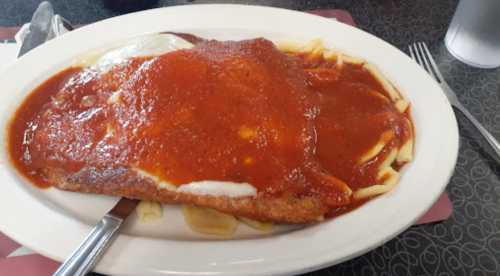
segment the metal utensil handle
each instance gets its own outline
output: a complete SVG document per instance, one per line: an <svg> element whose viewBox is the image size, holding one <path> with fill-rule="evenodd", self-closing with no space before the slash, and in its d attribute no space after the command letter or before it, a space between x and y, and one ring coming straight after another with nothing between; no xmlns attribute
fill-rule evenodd
<svg viewBox="0 0 500 276"><path fill-rule="evenodd" d="M116 232L119 228L123 221L122 219L109 215L105 215L83 242L80 245L53 275L56 276L83 276L92 270L97 262L105 251Z"/></svg>
<svg viewBox="0 0 500 276"><path fill-rule="evenodd" d="M454 107L460 111L479 131L493 149L496 153L498 158L500 158L500 144L489 131L484 128L480 122L476 120L474 116L465 108L461 105L459 104L455 104Z"/></svg>

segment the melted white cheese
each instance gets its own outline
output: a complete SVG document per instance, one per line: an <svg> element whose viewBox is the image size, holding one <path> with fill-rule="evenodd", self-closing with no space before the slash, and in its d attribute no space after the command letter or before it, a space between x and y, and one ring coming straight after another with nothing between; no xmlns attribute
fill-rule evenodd
<svg viewBox="0 0 500 276"><path fill-rule="evenodd" d="M120 91L116 91L114 92L113 92L111 96L108 98L107 103L110 104L116 104L120 102L120 96L121 92Z"/></svg>
<svg viewBox="0 0 500 276"><path fill-rule="evenodd" d="M162 180L158 177L143 170L138 168L133 168L134 171L140 176L144 178L147 178L153 181L160 189L164 189L175 192L177 189L178 188L174 185L169 183Z"/></svg>
<svg viewBox="0 0 500 276"><path fill-rule="evenodd" d="M248 183L238 183L222 181L210 181L200 181L182 185L178 187L177 191L179 192L192 194L199 195L220 196L235 197L256 196L257 192L255 187Z"/></svg>
<svg viewBox="0 0 500 276"><path fill-rule="evenodd" d="M157 176L150 173L142 169L136 168L132 168L139 176L150 179L156 184L159 189L163 189L174 192L186 193L204 196L225 196L234 198L237 197L257 196L257 191L255 187L248 183L239 183L224 181L213 181L209 180L203 181L198 181L185 184L178 187L161 179Z"/></svg>
<svg viewBox="0 0 500 276"><path fill-rule="evenodd" d="M138 57L146 57L159 56L166 53L181 49L185 49L192 48L194 45L179 37L171 34L150 34L119 42L106 49L100 49L90 52L76 60L75 65L85 67L91 67L102 72L106 71L114 65L119 64L131 58Z"/></svg>

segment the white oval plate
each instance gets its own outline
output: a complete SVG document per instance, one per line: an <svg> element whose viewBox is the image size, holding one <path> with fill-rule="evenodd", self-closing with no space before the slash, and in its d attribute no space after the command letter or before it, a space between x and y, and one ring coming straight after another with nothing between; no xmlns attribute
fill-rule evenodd
<svg viewBox="0 0 500 276"><path fill-rule="evenodd" d="M156 225L140 225L131 217L124 234L119 236L96 268L100 273L126 275L238 275L259 274L274 275L306 272L338 263L357 256L382 244L410 226L433 204L445 187L453 171L458 151L458 133L455 117L446 98L436 83L402 52L385 42L358 29L321 17L298 12L273 8L233 5L190 5L151 10L113 18L87 26L50 41L25 55L0 77L2 86L0 111L3 116L2 132L8 118L26 95L41 82L66 66L76 57L89 50L101 47L115 41L143 34L164 31L190 32L207 38L226 39L242 39L262 36L274 40L293 39L305 42L314 38L322 38L329 47L334 47L356 56L362 57L377 65L411 103L416 130L416 149L414 161L404 168L401 182L394 190L341 217L298 230L265 236L241 226L234 240L204 240L203 236L194 234L186 227L176 207L165 208L164 219ZM19 242L49 257L61 261L76 247L116 199L109 197L62 192L55 189L38 190L19 178L7 162L4 149L0 171L0 230Z"/></svg>

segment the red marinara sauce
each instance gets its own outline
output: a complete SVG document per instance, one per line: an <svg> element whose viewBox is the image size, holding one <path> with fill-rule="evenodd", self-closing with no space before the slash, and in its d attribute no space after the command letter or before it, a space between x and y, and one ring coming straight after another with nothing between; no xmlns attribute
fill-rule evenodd
<svg viewBox="0 0 500 276"><path fill-rule="evenodd" d="M320 196L335 206L343 206L349 202L338 188L330 183L334 179L344 182L353 190L376 184L377 167L391 149L400 146L409 139L412 132L404 121L410 119L408 112L400 113L394 106L377 80L360 65L345 64L339 69L335 62L316 58L312 60L303 55L288 55L278 51L268 40L256 39L237 42L199 41L194 49L180 50L151 58L133 58L104 71L88 68L69 68L48 79L29 95L15 113L9 128L8 145L10 156L17 169L39 187L52 186L46 171L56 169L69 175L89 166L99 168L120 167L137 168L177 186L199 180L214 180L251 183L261 194L272 197L287 194ZM383 133L389 131L393 133L392 139L379 156L362 165L357 162L362 155L374 146Z"/></svg>

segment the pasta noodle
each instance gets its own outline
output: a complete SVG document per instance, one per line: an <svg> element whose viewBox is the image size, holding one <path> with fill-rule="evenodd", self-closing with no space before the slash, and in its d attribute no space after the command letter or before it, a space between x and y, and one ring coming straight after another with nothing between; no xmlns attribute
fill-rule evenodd
<svg viewBox="0 0 500 276"><path fill-rule="evenodd" d="M284 40L275 44L278 49L283 52L290 52L299 53L301 52L301 48L303 48L303 45L294 41L290 41Z"/></svg>
<svg viewBox="0 0 500 276"><path fill-rule="evenodd" d="M385 193L391 190L398 182L400 177L398 172L394 170L391 166L395 159L398 153L397 149L392 149L387 155L383 162L379 165L379 169L377 175L377 180L382 180L382 184L373 185L365 188L362 188L354 192L353 198L358 200L361 199L368 198Z"/></svg>
<svg viewBox="0 0 500 276"><path fill-rule="evenodd" d="M300 52L307 53L314 57L317 56L322 55L323 51L324 53L325 48L321 39L313 39L303 47L301 48Z"/></svg>
<svg viewBox="0 0 500 276"><path fill-rule="evenodd" d="M383 133L379 139L379 140L369 151L362 155L363 156L359 159L358 164L362 164L372 159L380 153L388 142L394 137L394 133L391 131L387 131Z"/></svg>
<svg viewBox="0 0 500 276"><path fill-rule="evenodd" d="M365 63L365 60L360 58L349 56L350 55L341 54L343 61L350 64L356 65L360 65Z"/></svg>
<svg viewBox="0 0 500 276"><path fill-rule="evenodd" d="M163 214L162 209L162 207L160 203L151 201L144 201L144 200L139 202L138 206L136 207L136 211L140 221L143 222L151 222L161 218Z"/></svg>
<svg viewBox="0 0 500 276"><path fill-rule="evenodd" d="M403 99L400 99L396 101L395 104L396 110L397 108L399 112L404 113L407 109L409 106L409 102Z"/></svg>
<svg viewBox="0 0 500 276"><path fill-rule="evenodd" d="M192 230L199 233L215 235L222 237L231 237L236 230L238 225L238 222L234 216L222 213L216 210L208 208L200 207L189 205L184 205L182 209L185 221Z"/></svg>
<svg viewBox="0 0 500 276"><path fill-rule="evenodd" d="M337 61L336 66L341 69L343 67L344 63L343 56L342 54L338 54L337 57Z"/></svg>
<svg viewBox="0 0 500 276"><path fill-rule="evenodd" d="M369 63L366 63L362 66L373 75L372 76L376 78L378 82L382 85L384 89L388 94L392 101L395 102L401 98L400 94L399 94L393 86L379 71L375 66Z"/></svg>
<svg viewBox="0 0 500 276"><path fill-rule="evenodd" d="M330 49L323 51L323 58L326 60L334 60L339 58L339 53L337 51Z"/></svg>
<svg viewBox="0 0 500 276"><path fill-rule="evenodd" d="M375 97L376 97L384 101L385 102L389 103L390 102L389 98L386 97L386 96L379 92L375 90L370 91L368 92Z"/></svg>
<svg viewBox="0 0 500 276"><path fill-rule="evenodd" d="M414 143L412 126L411 122L407 119L405 120L407 129L410 133L408 140L406 141L400 149L396 160L397 160L398 163L402 163L409 162L413 159L413 149Z"/></svg>
<svg viewBox="0 0 500 276"><path fill-rule="evenodd" d="M399 163L403 163L411 161L413 158L413 143L412 139L409 139L401 148L397 157L397 162Z"/></svg>
<svg viewBox="0 0 500 276"><path fill-rule="evenodd" d="M384 169L391 166L394 162L397 156L398 152L398 150L394 148L389 152L384 160L379 166L379 174Z"/></svg>
<svg viewBox="0 0 500 276"><path fill-rule="evenodd" d="M243 217L238 217L238 221L239 219L240 221L254 229L264 232L271 232L273 229L273 224L271 223L266 222L262 222L250 219Z"/></svg>
<svg viewBox="0 0 500 276"><path fill-rule="evenodd" d="M368 198L388 192L393 189L398 182L400 178L400 174L391 167L386 167L383 171L384 179L383 184L379 184L360 189L354 192L353 198L358 200Z"/></svg>

